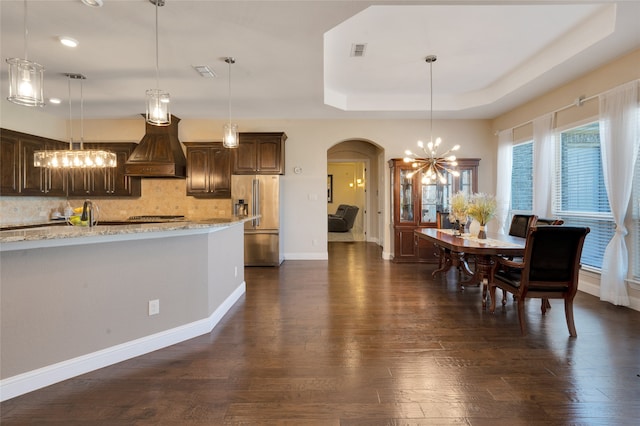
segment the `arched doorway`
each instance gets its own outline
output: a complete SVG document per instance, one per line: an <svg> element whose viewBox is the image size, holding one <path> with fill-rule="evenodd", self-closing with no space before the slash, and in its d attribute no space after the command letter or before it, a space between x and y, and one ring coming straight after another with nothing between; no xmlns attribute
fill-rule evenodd
<svg viewBox="0 0 640 426"><path fill-rule="evenodd" d="M384 208L384 190L379 186L383 183L384 169L384 150L370 141L353 139L341 142L330 148L327 152L327 176L328 194L327 213L335 213L340 204L357 205L359 211L351 231L346 233L339 233L329 232L328 241L368 241L383 244L383 229L382 225Z"/></svg>

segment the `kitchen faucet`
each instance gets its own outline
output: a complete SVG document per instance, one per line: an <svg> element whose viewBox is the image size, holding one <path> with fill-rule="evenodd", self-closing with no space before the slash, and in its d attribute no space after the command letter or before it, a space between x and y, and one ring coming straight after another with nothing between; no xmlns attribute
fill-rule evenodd
<svg viewBox="0 0 640 426"><path fill-rule="evenodd" d="M91 200L85 200L83 206L83 208L80 220L83 221L88 221L88 226L93 228L94 224L94 215L93 211L94 209L93 204Z"/></svg>

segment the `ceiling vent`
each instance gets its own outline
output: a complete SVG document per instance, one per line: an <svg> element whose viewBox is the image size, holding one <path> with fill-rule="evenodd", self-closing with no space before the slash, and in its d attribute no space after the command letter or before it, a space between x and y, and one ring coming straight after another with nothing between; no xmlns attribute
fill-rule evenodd
<svg viewBox="0 0 640 426"><path fill-rule="evenodd" d="M202 77L207 78L215 78L216 76L215 72L207 66L206 65L200 66L194 65L193 67Z"/></svg>
<svg viewBox="0 0 640 426"><path fill-rule="evenodd" d="M364 56L366 47L367 45L363 43L359 44L352 44L351 52L351 56L354 57L360 57Z"/></svg>

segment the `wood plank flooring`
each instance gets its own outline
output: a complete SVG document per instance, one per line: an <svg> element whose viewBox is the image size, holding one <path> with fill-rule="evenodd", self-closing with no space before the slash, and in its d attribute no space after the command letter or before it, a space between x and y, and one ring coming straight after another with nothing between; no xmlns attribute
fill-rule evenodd
<svg viewBox="0 0 640 426"><path fill-rule="evenodd" d="M300 426L451 425L637 425L640 418L640 312L600 302L597 298L579 292L575 305L576 339L569 338L561 301L552 301L552 309L542 318L537 300L527 304L528 336L520 337L515 304L510 300L505 309L492 314L482 310L480 288L458 289L455 270L446 277L431 278L432 265L396 264L381 260L381 249L372 243L329 243L329 261L287 261L279 268L246 268L247 292L212 333L6 401L0 405L2 425L293 425Z"/></svg>

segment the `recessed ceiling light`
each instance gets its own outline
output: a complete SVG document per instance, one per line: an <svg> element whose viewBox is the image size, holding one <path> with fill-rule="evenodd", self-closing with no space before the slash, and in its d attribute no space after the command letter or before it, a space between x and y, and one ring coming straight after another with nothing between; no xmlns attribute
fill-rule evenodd
<svg viewBox="0 0 640 426"><path fill-rule="evenodd" d="M197 66L199 65L195 65L191 66L203 77L208 78L215 78L216 76L215 72L212 69L205 65Z"/></svg>
<svg viewBox="0 0 640 426"><path fill-rule="evenodd" d="M49 101L51 104L59 104L61 103L61 99L57 98L50 98Z"/></svg>
<svg viewBox="0 0 640 426"><path fill-rule="evenodd" d="M66 36L60 36L58 38L61 44L62 44L68 47L77 47L79 43L78 41L70 37Z"/></svg>
<svg viewBox="0 0 640 426"><path fill-rule="evenodd" d="M103 5L103 0L81 0L83 4L93 7L102 7Z"/></svg>

